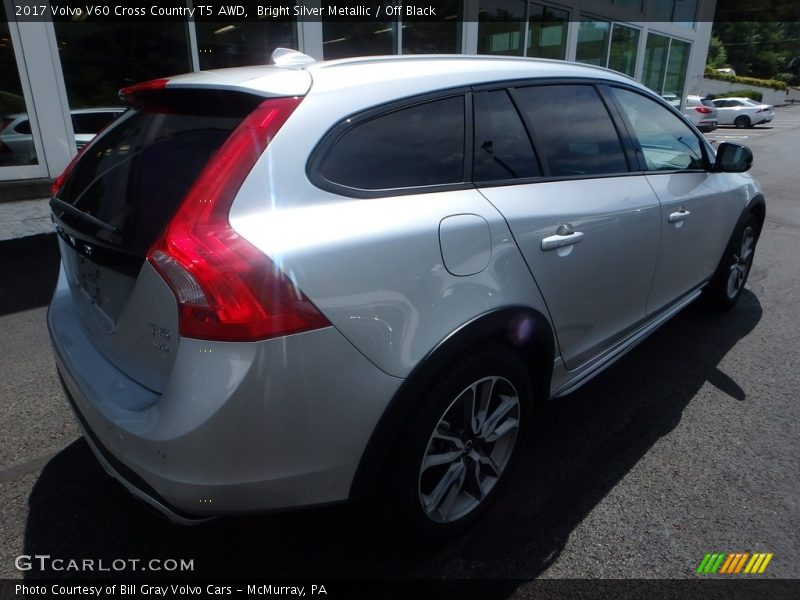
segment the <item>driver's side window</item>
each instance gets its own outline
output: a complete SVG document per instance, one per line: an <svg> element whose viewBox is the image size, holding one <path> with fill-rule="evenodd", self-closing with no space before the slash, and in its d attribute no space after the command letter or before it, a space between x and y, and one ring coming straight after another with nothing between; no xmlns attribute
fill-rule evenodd
<svg viewBox="0 0 800 600"><path fill-rule="evenodd" d="M625 89L613 87L612 89L633 129L634 135L641 149L648 171L696 170L706 168L700 139L681 119L653 100L641 94Z"/></svg>

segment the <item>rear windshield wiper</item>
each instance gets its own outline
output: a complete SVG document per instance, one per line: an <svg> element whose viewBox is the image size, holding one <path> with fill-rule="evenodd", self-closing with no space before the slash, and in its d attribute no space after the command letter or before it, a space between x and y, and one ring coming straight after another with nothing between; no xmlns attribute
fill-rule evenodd
<svg viewBox="0 0 800 600"><path fill-rule="evenodd" d="M112 233L116 235L120 235L120 231L115 227L95 217L88 213L76 208L72 205L53 196L50 201L50 208L61 210L79 218L85 221Z"/></svg>

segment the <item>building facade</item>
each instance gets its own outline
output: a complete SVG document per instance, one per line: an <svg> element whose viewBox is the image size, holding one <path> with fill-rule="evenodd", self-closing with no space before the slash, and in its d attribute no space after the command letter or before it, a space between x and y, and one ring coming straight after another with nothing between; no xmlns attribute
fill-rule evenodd
<svg viewBox="0 0 800 600"><path fill-rule="evenodd" d="M525 0L432 0L422 3L437 10L436 20L394 15L372 20L330 20L266 14L257 19L216 20L173 17L162 21L127 19L97 21L76 15L38 20L23 18L10 0L4 0L0 18L0 181L44 180L56 177L67 165L80 142L102 123L102 108L119 107L118 89L136 82L190 71L267 63L274 47L292 47L319 59L384 54L448 53L510 55L562 59L603 66L628 74L675 103L696 89L703 74L716 0L566 0L557 2ZM297 0L297 6L326 8L323 0Z"/></svg>

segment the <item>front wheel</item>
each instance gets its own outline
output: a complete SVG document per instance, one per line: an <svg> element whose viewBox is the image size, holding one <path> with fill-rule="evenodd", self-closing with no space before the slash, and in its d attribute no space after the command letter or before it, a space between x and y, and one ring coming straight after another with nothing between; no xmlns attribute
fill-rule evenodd
<svg viewBox="0 0 800 600"><path fill-rule="evenodd" d="M421 402L398 443L391 467L387 470L382 502L386 513L383 518L403 534L426 539L441 539L461 532L474 522L487 508L509 475L525 436L531 405L531 386L528 372L514 352L502 346L492 346L482 351L469 355L440 377Z"/></svg>
<svg viewBox="0 0 800 600"><path fill-rule="evenodd" d="M715 308L726 309L735 305L742 293L752 265L759 233L759 224L754 215L750 214L739 226L731 239L718 269L711 281L703 292L708 304Z"/></svg>

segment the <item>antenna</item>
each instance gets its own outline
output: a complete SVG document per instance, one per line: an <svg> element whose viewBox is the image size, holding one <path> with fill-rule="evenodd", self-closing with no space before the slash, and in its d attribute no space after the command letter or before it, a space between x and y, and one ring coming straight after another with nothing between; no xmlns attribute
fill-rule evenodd
<svg viewBox="0 0 800 600"><path fill-rule="evenodd" d="M291 67L300 66L312 63L317 61L313 57L292 49L279 47L274 50L271 55L271 64L283 67Z"/></svg>

